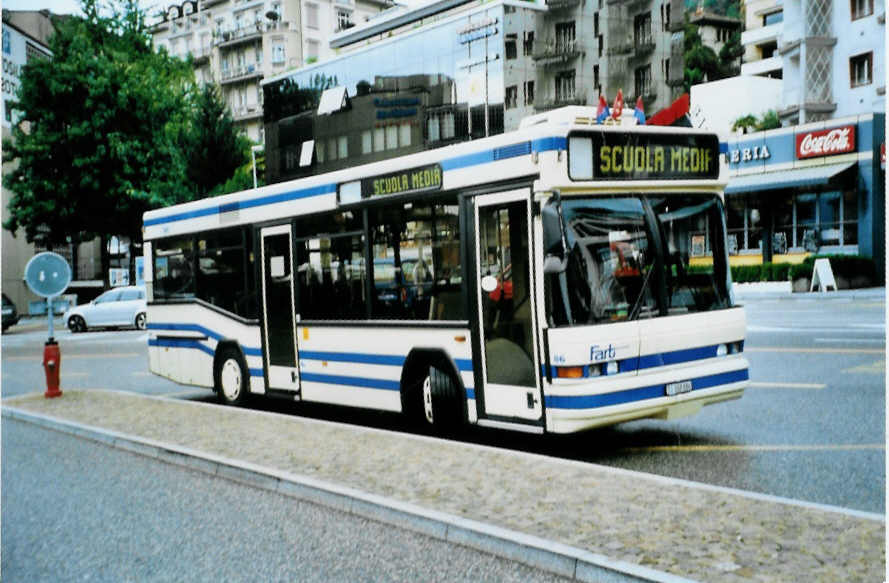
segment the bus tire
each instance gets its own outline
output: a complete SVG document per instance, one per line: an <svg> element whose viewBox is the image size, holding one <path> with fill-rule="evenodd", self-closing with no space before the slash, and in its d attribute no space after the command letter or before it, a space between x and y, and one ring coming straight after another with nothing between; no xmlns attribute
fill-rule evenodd
<svg viewBox="0 0 889 583"><path fill-rule="evenodd" d="M233 348L227 347L222 349L216 361L214 369L214 380L215 388L219 401L224 404L237 406L245 403L249 394L249 377L240 352Z"/></svg>
<svg viewBox="0 0 889 583"><path fill-rule="evenodd" d="M428 426L432 426L436 431L452 431L459 425L462 411L458 388L450 376L434 366L429 366L428 375L424 378L421 389L422 406L423 418Z"/></svg>

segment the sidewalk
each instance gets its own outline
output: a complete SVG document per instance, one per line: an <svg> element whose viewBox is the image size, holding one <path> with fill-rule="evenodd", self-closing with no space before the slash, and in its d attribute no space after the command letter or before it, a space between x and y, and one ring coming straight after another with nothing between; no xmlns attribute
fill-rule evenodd
<svg viewBox="0 0 889 583"><path fill-rule="evenodd" d="M66 391L63 398L48 400L37 394L3 400L3 415L33 421L171 462L274 490L533 564L584 581L676 581L685 578L703 581L883 581L885 574L885 520L882 516L803 503L600 466L474 445L216 405L105 391Z"/></svg>
<svg viewBox="0 0 889 583"><path fill-rule="evenodd" d="M886 293L885 287L880 287L840 290L805 292L791 292L789 282L760 282L754 283L732 284L736 300L742 302L762 299L773 300L779 299L784 300L834 300L857 301L885 301Z"/></svg>

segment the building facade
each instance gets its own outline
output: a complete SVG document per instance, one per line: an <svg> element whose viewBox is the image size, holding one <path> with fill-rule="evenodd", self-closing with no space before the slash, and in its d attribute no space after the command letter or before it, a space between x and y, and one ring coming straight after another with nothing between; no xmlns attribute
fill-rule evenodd
<svg viewBox="0 0 889 583"><path fill-rule="evenodd" d="M742 74L779 77L784 79L784 92L779 113L783 125L796 125L870 112L885 112L885 6L883 0L852 0L837 2L830 0L773 0L769 1L748 1L746 7L748 28L742 38L746 51Z"/></svg>
<svg viewBox="0 0 889 583"><path fill-rule="evenodd" d="M192 56L197 80L202 83L219 83L223 98L230 108L236 125L254 142L263 142L263 97L260 85L262 79L332 55L332 50L322 40L337 31L369 19L389 4L384 0L317 0L302 2L298 0L187 0L183 3L169 6L151 27L154 46L182 59Z"/></svg>
<svg viewBox="0 0 889 583"><path fill-rule="evenodd" d="M524 116L566 105L596 105L600 93L612 100L620 89L630 105L640 95L649 113L668 106L682 89L682 1L552 0L548 2L497 1L480 5L459 0L438 0L411 10L393 10L367 23L334 35L330 43L339 56L264 81L267 181L274 182L516 129ZM319 109L322 93L336 89L343 91L335 109Z"/></svg>

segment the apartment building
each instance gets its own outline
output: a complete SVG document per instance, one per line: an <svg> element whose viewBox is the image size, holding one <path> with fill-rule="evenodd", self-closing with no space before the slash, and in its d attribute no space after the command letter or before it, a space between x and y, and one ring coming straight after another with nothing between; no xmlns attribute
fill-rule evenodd
<svg viewBox="0 0 889 583"><path fill-rule="evenodd" d="M682 1L599 0L495 1L482 4L460 0L436 0L415 8L390 10L379 17L334 35L329 43L339 56L263 80L266 106L267 180L273 182L513 130L527 115L566 105L596 105L600 92L611 102L620 89L630 105L641 95L648 114L666 107L677 97L682 85ZM335 110L318 110L323 91L340 90Z"/></svg>
<svg viewBox="0 0 889 583"><path fill-rule="evenodd" d="M368 19L389 5L387 0L187 0L181 4L170 5L151 27L154 45L182 58L192 55L197 80L202 83L214 82L220 85L224 99L231 109L235 124L254 142L263 142L263 98L260 81L264 78L331 56L334 52L322 40L339 30L343 30Z"/></svg>
<svg viewBox="0 0 889 583"><path fill-rule="evenodd" d="M885 6L883 0L755 0L746 2L747 30L741 37L746 53L741 75L759 75L784 79L782 102L778 112L784 125L794 125L860 114L885 111Z"/></svg>

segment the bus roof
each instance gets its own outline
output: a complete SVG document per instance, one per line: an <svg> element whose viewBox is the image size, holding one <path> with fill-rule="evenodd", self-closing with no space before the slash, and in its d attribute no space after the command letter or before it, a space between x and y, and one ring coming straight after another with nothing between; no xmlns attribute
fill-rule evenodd
<svg viewBox="0 0 889 583"><path fill-rule="evenodd" d="M568 167L561 155L568 149L568 135L574 132L703 135L713 133L687 128L648 126L598 125L595 121L595 109L587 107L566 107L530 117L516 131L327 173L292 180L221 196L203 199L146 212L143 217L144 240L240 225L271 221L285 217L332 210L345 201L358 202L373 194L368 189L378 188L375 194L384 196L436 190L451 191L525 177L533 179L540 175L540 169L550 165ZM581 187L570 182L565 171L556 173L552 180L543 181L549 187L564 180L566 187ZM705 183L711 188L720 186L718 181L710 180ZM597 183L595 189L605 188L609 183ZM699 187L703 181L691 181Z"/></svg>

